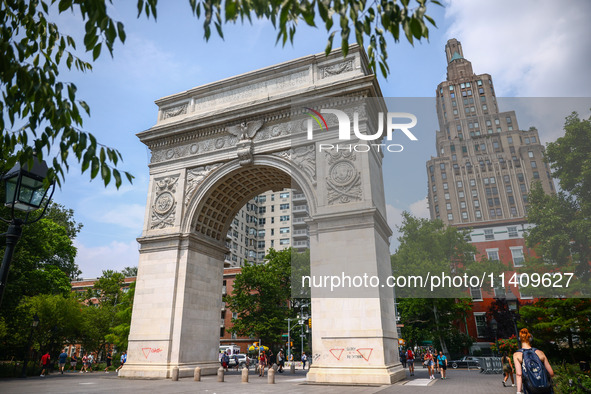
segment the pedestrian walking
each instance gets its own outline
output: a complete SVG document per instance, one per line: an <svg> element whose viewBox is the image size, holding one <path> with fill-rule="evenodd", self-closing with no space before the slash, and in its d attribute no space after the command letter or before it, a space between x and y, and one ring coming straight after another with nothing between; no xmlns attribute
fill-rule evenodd
<svg viewBox="0 0 591 394"><path fill-rule="evenodd" d="M40 375L42 377L44 377L47 371L47 375L49 371L50 359L51 359L50 356L49 352L47 352L41 357L40 366L42 367L42 371Z"/></svg>
<svg viewBox="0 0 591 394"><path fill-rule="evenodd" d="M502 357L501 360L503 372L504 373L503 386L506 387L506 383L510 375L511 381L511 387L515 387L513 373L514 375L514 369L509 356L508 358L507 352L504 352Z"/></svg>
<svg viewBox="0 0 591 394"><path fill-rule="evenodd" d="M404 349L401 349L399 353L399 359L404 369L405 367L406 369L406 351L405 353Z"/></svg>
<svg viewBox="0 0 591 394"><path fill-rule="evenodd" d="M92 353L90 353L87 358L88 364L88 370L92 373L94 361L94 357Z"/></svg>
<svg viewBox="0 0 591 394"><path fill-rule="evenodd" d="M117 374L119 371L119 370L123 367L126 362L127 359L127 355L125 351L124 351L121 356L120 359L120 365L116 370Z"/></svg>
<svg viewBox="0 0 591 394"><path fill-rule="evenodd" d="M306 368L307 356L304 351L301 356L302 366L302 370L305 370Z"/></svg>
<svg viewBox="0 0 591 394"><path fill-rule="evenodd" d="M267 364L267 358L264 351L261 351L259 355L259 364L258 362L259 377L264 377L266 364Z"/></svg>
<svg viewBox="0 0 591 394"><path fill-rule="evenodd" d="M106 358L106 364L105 373L109 373L108 370L111 366L112 362L112 357L111 352L108 352Z"/></svg>
<svg viewBox="0 0 591 394"><path fill-rule="evenodd" d="M543 351L533 348L531 344L533 338L526 327L519 331L519 337L521 344L521 348L513 354L513 358L516 375L517 394L546 393L554 393L552 386L551 379L555 374L548 360Z"/></svg>
<svg viewBox="0 0 591 394"><path fill-rule="evenodd" d="M430 350L428 350L424 357L425 363L427 367L430 381L435 379L434 372L434 359L433 355Z"/></svg>
<svg viewBox="0 0 591 394"><path fill-rule="evenodd" d="M408 366L409 370L410 376L414 376L414 358L415 356L411 348L408 348L406 354L406 362Z"/></svg>
<svg viewBox="0 0 591 394"><path fill-rule="evenodd" d="M222 355L221 362L221 364L225 371L228 372L229 361L229 357L225 350Z"/></svg>
<svg viewBox="0 0 591 394"><path fill-rule="evenodd" d="M64 351L58 356L59 366L59 370L62 375L63 375L66 362L66 360L68 356L64 349Z"/></svg>
<svg viewBox="0 0 591 394"><path fill-rule="evenodd" d="M75 352L73 352L70 361L71 368L75 373L76 371L78 359Z"/></svg>
<svg viewBox="0 0 591 394"><path fill-rule="evenodd" d="M446 374L447 365L448 361L446 356L444 355L442 351L439 351L439 356L438 354L437 359L441 373L441 379L447 379Z"/></svg>
<svg viewBox="0 0 591 394"><path fill-rule="evenodd" d="M278 371L279 373L283 373L283 369L285 361L285 357L282 349L278 352L277 357Z"/></svg>
<svg viewBox="0 0 591 394"><path fill-rule="evenodd" d="M85 353L82 358L82 367L80 373L84 373L88 372L88 355Z"/></svg>

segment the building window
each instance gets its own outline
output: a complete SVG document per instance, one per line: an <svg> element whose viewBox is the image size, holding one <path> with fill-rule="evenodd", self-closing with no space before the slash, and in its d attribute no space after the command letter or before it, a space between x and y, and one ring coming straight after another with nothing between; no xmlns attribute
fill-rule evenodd
<svg viewBox="0 0 591 394"><path fill-rule="evenodd" d="M474 207L477 208L481 205L479 205L479 200L474 200Z"/></svg>
<svg viewBox="0 0 591 394"><path fill-rule="evenodd" d="M274 205L271 205L271 212L274 212Z"/></svg>
<svg viewBox="0 0 591 394"><path fill-rule="evenodd" d="M450 212L448 215L448 220L452 221L453 220L453 216Z"/></svg>
<svg viewBox="0 0 591 394"><path fill-rule="evenodd" d="M281 222L288 221L290 220L290 216L288 215L282 215L281 217L280 215L280 220Z"/></svg>
<svg viewBox="0 0 591 394"><path fill-rule="evenodd" d="M536 161L531 161L531 167L533 168L537 168L537 164Z"/></svg>
<svg viewBox="0 0 591 394"><path fill-rule="evenodd" d="M482 218L481 217L481 212L480 210L476 210L475 213L475 217L478 219Z"/></svg>
<svg viewBox="0 0 591 394"><path fill-rule="evenodd" d="M290 241L290 239L288 238L283 238L285 239L280 239L280 245L289 245Z"/></svg>
<svg viewBox="0 0 591 394"><path fill-rule="evenodd" d="M445 200L449 200L450 199L450 195L449 193L445 193L444 196Z"/></svg>
<svg viewBox="0 0 591 394"><path fill-rule="evenodd" d="M471 297L473 301L482 301L482 293L481 288L475 287L471 287L470 289L471 293Z"/></svg>
<svg viewBox="0 0 591 394"><path fill-rule="evenodd" d="M462 181L457 181L457 186L458 188L462 188L463 186L463 185Z"/></svg>
<svg viewBox="0 0 591 394"><path fill-rule="evenodd" d="M468 219L468 217L467 212L462 212L462 218L464 219Z"/></svg>
<svg viewBox="0 0 591 394"><path fill-rule="evenodd" d="M523 247L511 247L510 250L511 250L514 267L522 267L524 262L524 260Z"/></svg>
<svg viewBox="0 0 591 394"><path fill-rule="evenodd" d="M531 294L528 294L526 290L524 289L522 292L522 288L521 284L527 285L527 279L523 279L522 281L522 274L518 274L516 277L516 278L518 285L520 296L521 299L531 299L533 298Z"/></svg>
<svg viewBox="0 0 591 394"><path fill-rule="evenodd" d="M460 207L461 209L465 209L466 208L466 204L465 201L461 201L460 203Z"/></svg>
<svg viewBox="0 0 591 394"><path fill-rule="evenodd" d="M285 210L289 209L289 205L290 207L289 203L284 203L286 204L280 204L280 210Z"/></svg>
<svg viewBox="0 0 591 394"><path fill-rule="evenodd" d="M492 261L498 261L499 259L498 249L487 249L486 251L488 259Z"/></svg>
<svg viewBox="0 0 591 394"><path fill-rule="evenodd" d="M290 228L288 227L281 227L280 230L280 234L286 234L290 232Z"/></svg>
<svg viewBox="0 0 591 394"><path fill-rule="evenodd" d="M264 206L260 207L259 208L259 214L263 214L266 213L266 207Z"/></svg>
<svg viewBox="0 0 591 394"><path fill-rule="evenodd" d="M447 179L447 177L446 172L442 172L441 174L441 178L443 179Z"/></svg>
<svg viewBox="0 0 591 394"><path fill-rule="evenodd" d="M463 191L459 191L458 194L459 198L464 198L464 193Z"/></svg>
<svg viewBox="0 0 591 394"><path fill-rule="evenodd" d="M264 195L260 195L259 197L258 195L257 202L262 203L266 202L266 196Z"/></svg>
<svg viewBox="0 0 591 394"><path fill-rule="evenodd" d="M476 325L477 337L482 338L486 337L486 328L487 324L486 319L486 312L474 312L474 317Z"/></svg>
<svg viewBox="0 0 591 394"><path fill-rule="evenodd" d="M443 188L444 190L448 190L448 183L443 183Z"/></svg>
<svg viewBox="0 0 591 394"><path fill-rule="evenodd" d="M485 236L485 240L494 240L494 236L493 229L485 229L484 232Z"/></svg>
<svg viewBox="0 0 591 394"><path fill-rule="evenodd" d="M265 241L258 241L257 246L258 249L264 249L265 247Z"/></svg>
<svg viewBox="0 0 591 394"><path fill-rule="evenodd" d="M285 199L285 198L289 198L290 194L289 192L284 192L280 193L280 198Z"/></svg>
<svg viewBox="0 0 591 394"><path fill-rule="evenodd" d="M450 203L446 203L446 208L447 210L451 210L451 204Z"/></svg>
<svg viewBox="0 0 591 394"><path fill-rule="evenodd" d="M511 215L513 216L517 216L517 211L516 207L512 206L514 207L510 207Z"/></svg>

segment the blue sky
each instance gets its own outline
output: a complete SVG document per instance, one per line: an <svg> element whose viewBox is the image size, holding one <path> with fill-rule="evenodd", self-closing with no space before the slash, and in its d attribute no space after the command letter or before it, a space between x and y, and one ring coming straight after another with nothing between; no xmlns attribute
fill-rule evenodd
<svg viewBox="0 0 591 394"><path fill-rule="evenodd" d="M327 35L325 31L301 25L296 34L294 45L275 46L276 34L269 22L257 21L252 25L225 25L225 41L214 35L208 43L204 42L201 23L192 16L187 0L160 1L157 22L137 19L135 1L116 1L111 15L125 24L127 39L125 44L116 46L113 59L106 52L94 65L93 71L84 74L75 72L61 74L62 80L76 83L79 98L86 100L91 108L91 117L85 120L84 129L93 132L103 144L118 148L125 158L121 168L136 175L133 185L125 184L118 190L113 185L106 188L98 181L89 182L87 174L80 176L79 166L72 166L63 187L56 192L54 200L75 210L75 218L85 226L76 240L78 261L83 277L99 277L102 270L137 265L138 257L136 238L141 234L147 194L149 151L134 135L155 125L157 113L156 99L204 84L303 56L324 52ZM389 62L391 73L388 80L378 77L385 97L433 97L437 84L446 78L444 46L447 39L454 37L462 41L465 57L472 61L475 73L490 73L495 83L497 96L522 97L591 97L591 31L587 19L591 12L591 3L578 1L483 1L459 0L445 3L445 7L431 6L430 13L440 28L432 28L429 42L410 44L389 42ZM436 126L425 122L417 129L419 141L405 147L404 156L385 155L384 174L389 223L393 227L400 222L400 213L406 209L419 216L429 216L425 199L427 184L424 162L435 154L434 134ZM553 118L545 117L540 132L544 143L558 138L563 118L575 107L587 117L590 106L580 100L561 101L565 103ZM55 17L66 33L80 38L84 26L71 14L63 14ZM518 112L521 128L530 126L523 123Z"/></svg>

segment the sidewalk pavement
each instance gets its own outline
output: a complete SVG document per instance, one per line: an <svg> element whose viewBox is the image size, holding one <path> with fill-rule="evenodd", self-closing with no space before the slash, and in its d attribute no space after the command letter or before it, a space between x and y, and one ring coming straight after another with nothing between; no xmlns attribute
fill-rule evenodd
<svg viewBox="0 0 591 394"><path fill-rule="evenodd" d="M306 371L297 370L295 375L290 373L276 374L276 385L267 384L267 376L261 378L251 369L248 384L242 384L240 372L236 371L227 372L224 383L217 383L217 376L203 376L201 382L194 382L192 378L183 378L178 381L166 380L134 380L118 378L116 373L105 374L105 372L52 374L44 377L30 377L26 379L0 379L0 392L25 394L30 393L149 393L153 392L164 393L207 393L212 394L233 393L274 393L278 391L288 393L346 394L351 393L373 394L402 393L413 393L453 394L470 393L478 394L501 393L513 394L517 390L513 387L504 388L501 383L503 375L485 375L476 370L448 370L448 379L429 381L426 369L418 368L413 377L407 375L407 379L393 385L381 386L313 385L305 382Z"/></svg>

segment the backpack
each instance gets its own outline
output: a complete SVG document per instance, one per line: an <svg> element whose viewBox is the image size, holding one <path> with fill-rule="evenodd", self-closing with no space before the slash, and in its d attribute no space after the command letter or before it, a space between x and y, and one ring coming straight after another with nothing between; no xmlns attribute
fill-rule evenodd
<svg viewBox="0 0 591 394"><path fill-rule="evenodd" d="M523 354L522 371L523 379L528 391L532 393L553 393L552 385L546 369L539 357L535 352L538 349L533 348L529 349L519 349L518 351Z"/></svg>
<svg viewBox="0 0 591 394"><path fill-rule="evenodd" d="M407 359L409 360L413 360L414 358L413 352L409 349L407 352Z"/></svg>

